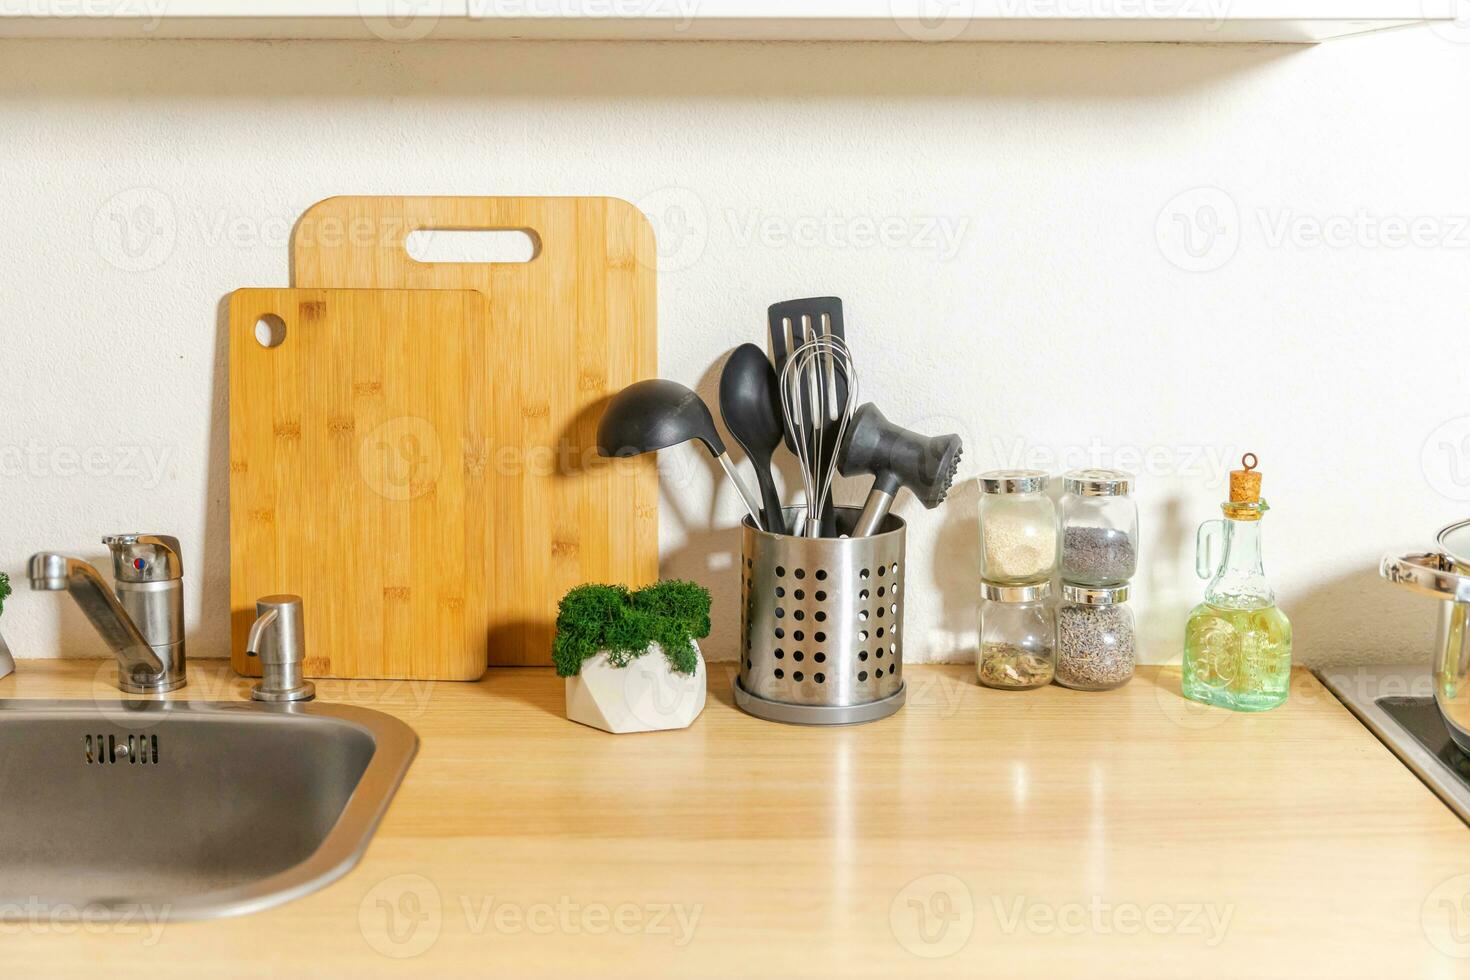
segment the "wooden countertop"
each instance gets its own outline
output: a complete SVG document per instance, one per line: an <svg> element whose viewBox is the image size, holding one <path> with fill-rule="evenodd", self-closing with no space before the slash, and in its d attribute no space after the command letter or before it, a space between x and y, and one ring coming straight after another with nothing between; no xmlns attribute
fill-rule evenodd
<svg viewBox="0 0 1470 980"><path fill-rule="evenodd" d="M1470 974L1470 962L1424 923L1469 893L1470 831L1308 674L1298 670L1288 705L1261 716L1204 710L1179 698L1177 671L1148 667L1125 689L1094 695L1060 689L1005 694L976 687L969 666L910 666L908 705L893 718L857 728L822 730L773 725L738 713L728 693L733 665L713 664L709 708L685 733L609 736L562 719L562 682L546 669L497 669L477 684L319 681L321 700L348 701L397 715L419 731L422 749L361 865L324 891L254 916L197 923L119 926L0 923L0 962L9 976L389 975L808 976L914 974L1080 976L1445 976ZM27 661L0 683L1 698L115 696L95 661ZM195 662L185 697L204 700L246 697L249 688L220 662Z"/></svg>

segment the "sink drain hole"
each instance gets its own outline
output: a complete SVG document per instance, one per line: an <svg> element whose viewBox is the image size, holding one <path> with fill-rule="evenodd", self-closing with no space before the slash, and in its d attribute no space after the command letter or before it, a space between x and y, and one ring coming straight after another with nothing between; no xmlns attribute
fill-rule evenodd
<svg viewBox="0 0 1470 980"><path fill-rule="evenodd" d="M85 764L89 765L108 766L126 762L131 765L157 765L159 761L159 745L157 735L128 735L123 741L112 735L83 735Z"/></svg>

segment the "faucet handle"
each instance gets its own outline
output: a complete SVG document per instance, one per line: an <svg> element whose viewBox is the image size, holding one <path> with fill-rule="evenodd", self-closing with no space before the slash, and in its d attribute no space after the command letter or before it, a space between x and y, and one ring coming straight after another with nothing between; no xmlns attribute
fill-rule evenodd
<svg viewBox="0 0 1470 980"><path fill-rule="evenodd" d="M250 630L246 645L247 655L260 658L263 679L252 690L252 699L279 703L314 699L314 684L302 679L302 664L304 660L304 624L303 599L294 595L273 595L257 600L257 618Z"/></svg>
<svg viewBox="0 0 1470 980"><path fill-rule="evenodd" d="M181 546L177 537L165 535L134 533L106 536L101 541L112 551L115 579L120 582L143 583L179 580L183 575Z"/></svg>

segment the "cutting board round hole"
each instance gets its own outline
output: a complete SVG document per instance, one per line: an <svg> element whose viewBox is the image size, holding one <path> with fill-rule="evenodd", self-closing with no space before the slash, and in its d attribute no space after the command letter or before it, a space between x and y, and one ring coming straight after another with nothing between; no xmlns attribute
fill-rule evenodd
<svg viewBox="0 0 1470 980"><path fill-rule="evenodd" d="M525 229L504 229L484 230L462 229L421 229L410 232L405 241L405 249L413 260L422 263L457 263L461 264L526 263L535 258L540 248L540 242L535 233Z"/></svg>
<svg viewBox="0 0 1470 980"><path fill-rule="evenodd" d="M286 340L286 325L282 318L275 314L264 314L256 322L254 332L257 341L263 348L272 349L278 347Z"/></svg>

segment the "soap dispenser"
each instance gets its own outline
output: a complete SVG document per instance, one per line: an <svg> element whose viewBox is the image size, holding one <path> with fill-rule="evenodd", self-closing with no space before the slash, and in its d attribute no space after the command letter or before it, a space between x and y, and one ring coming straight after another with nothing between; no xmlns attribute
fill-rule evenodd
<svg viewBox="0 0 1470 980"><path fill-rule="evenodd" d="M1287 699L1290 682L1292 630L1287 617L1278 607L1262 566L1261 521L1269 506L1260 494L1262 479L1255 454L1247 453L1242 459L1242 469L1230 471L1229 500L1222 505L1223 518L1202 523L1197 534L1196 573L1210 580L1203 601L1191 611L1186 630L1182 687L1186 698L1239 711L1264 711L1278 706ZM1212 556L1221 548L1218 563Z"/></svg>

